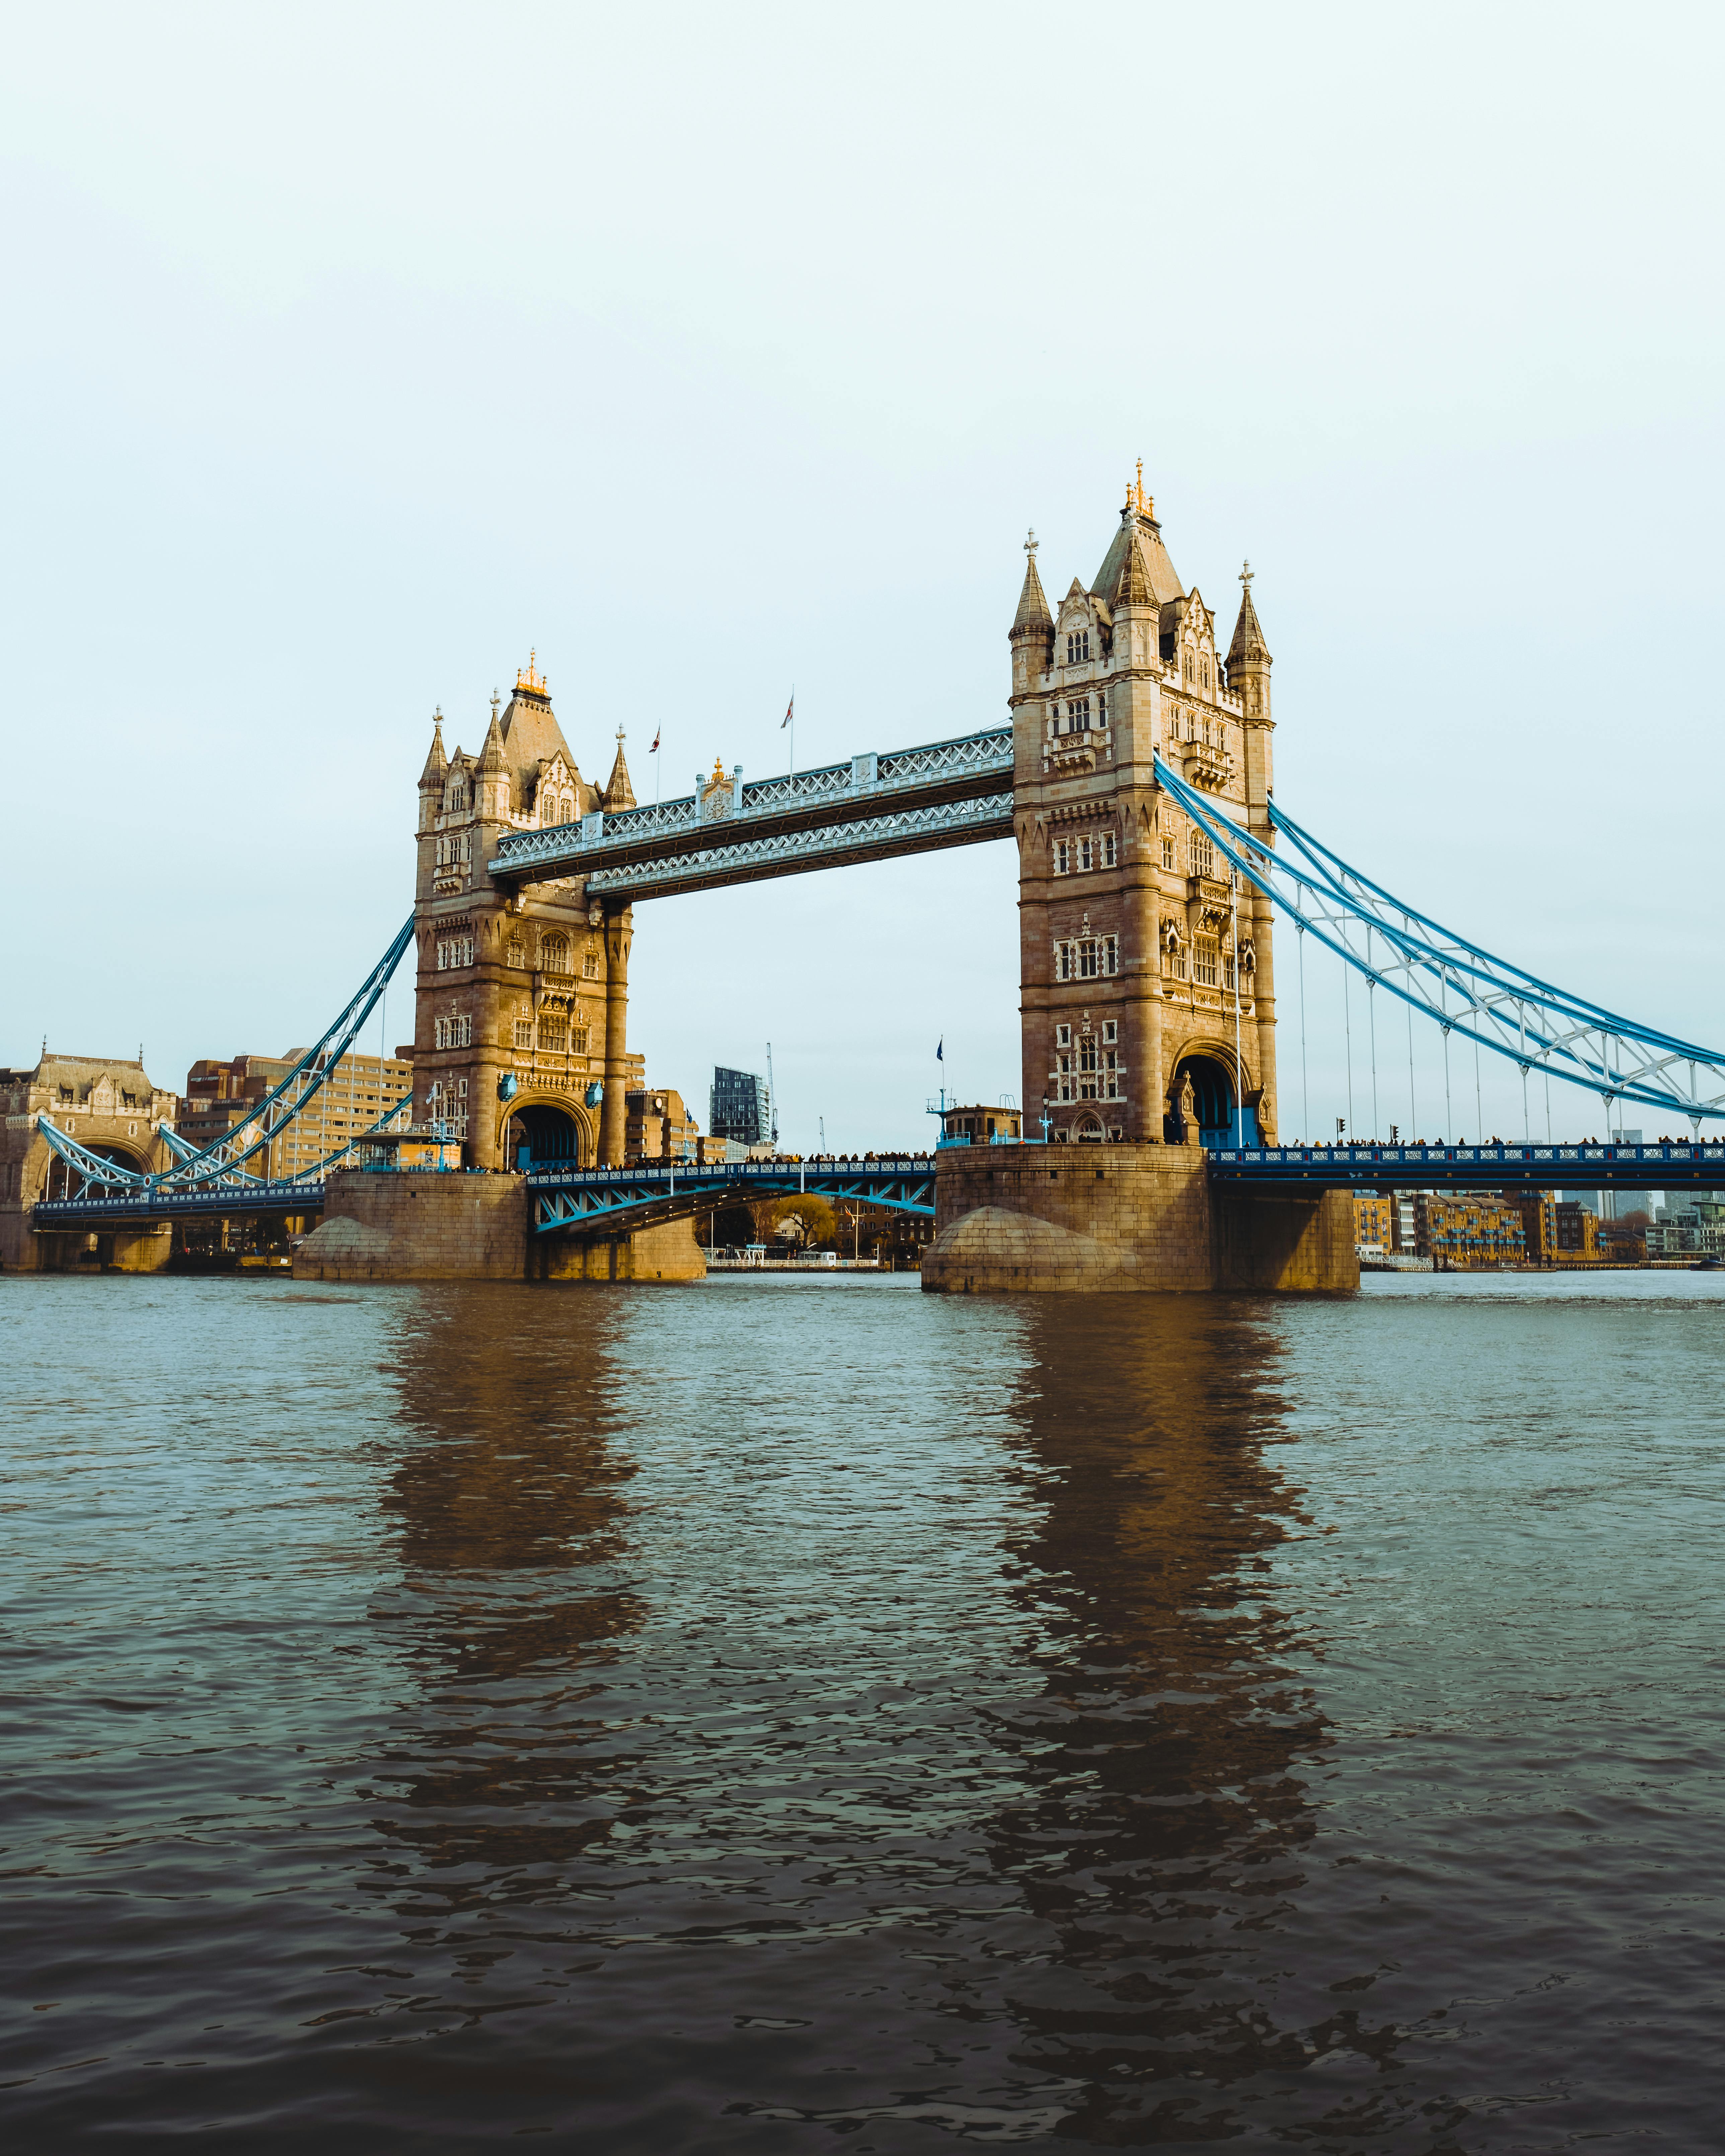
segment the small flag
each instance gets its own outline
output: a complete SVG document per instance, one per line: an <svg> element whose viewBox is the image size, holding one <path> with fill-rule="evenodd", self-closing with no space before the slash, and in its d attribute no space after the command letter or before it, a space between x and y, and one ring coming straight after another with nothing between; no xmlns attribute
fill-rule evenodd
<svg viewBox="0 0 1725 2156"><path fill-rule="evenodd" d="M660 750L661 729L655 731L655 736L649 752L650 754L657 754Z"/></svg>
<svg viewBox="0 0 1725 2156"><path fill-rule="evenodd" d="M943 1035L937 1045L937 1060L943 1061Z"/></svg>
<svg viewBox="0 0 1725 2156"><path fill-rule="evenodd" d="M785 717L781 723L781 731L792 723L794 709L794 692L793 692Z"/></svg>

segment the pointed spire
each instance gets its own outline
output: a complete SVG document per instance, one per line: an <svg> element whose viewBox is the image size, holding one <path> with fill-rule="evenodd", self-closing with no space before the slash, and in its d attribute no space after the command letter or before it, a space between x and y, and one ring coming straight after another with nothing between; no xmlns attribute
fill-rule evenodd
<svg viewBox="0 0 1725 2156"><path fill-rule="evenodd" d="M1254 576L1248 560L1244 563L1240 579L1242 585L1242 601L1226 660L1230 672L1238 665L1251 663L1272 664L1251 597L1250 585Z"/></svg>
<svg viewBox="0 0 1725 2156"><path fill-rule="evenodd" d="M1023 587L1010 634L1015 637L1022 634L1051 635L1055 624L1038 572L1036 560L1038 542L1033 528L1024 543L1027 563Z"/></svg>
<svg viewBox="0 0 1725 2156"><path fill-rule="evenodd" d="M433 740L419 783L422 788L434 784L440 785L449 766L441 732L441 711L439 706L434 716Z"/></svg>
<svg viewBox="0 0 1725 2156"><path fill-rule="evenodd" d="M1154 604L1155 596L1137 530L1127 527L1127 543L1122 552L1117 575L1111 593L1106 594L1114 608L1127 604Z"/></svg>
<svg viewBox="0 0 1725 2156"><path fill-rule="evenodd" d="M505 767L502 737L494 699L492 715L477 769L482 777L502 773Z"/></svg>
<svg viewBox="0 0 1725 2156"><path fill-rule="evenodd" d="M624 730L619 726L617 734L618 747L611 774L602 795L602 805L607 812L634 808L636 804L624 750Z"/></svg>

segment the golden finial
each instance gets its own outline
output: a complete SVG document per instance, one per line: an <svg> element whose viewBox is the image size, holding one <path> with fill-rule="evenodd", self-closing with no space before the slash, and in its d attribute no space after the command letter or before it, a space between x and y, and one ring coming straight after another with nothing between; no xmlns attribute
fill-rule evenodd
<svg viewBox="0 0 1725 2156"><path fill-rule="evenodd" d="M516 685L517 690L542 696L548 695L548 685L544 677L539 675L536 670L536 649L530 649L529 665L526 670L518 670Z"/></svg>
<svg viewBox="0 0 1725 2156"><path fill-rule="evenodd" d="M723 770L721 756L716 754L715 767L712 776L712 783L722 783L725 775Z"/></svg>

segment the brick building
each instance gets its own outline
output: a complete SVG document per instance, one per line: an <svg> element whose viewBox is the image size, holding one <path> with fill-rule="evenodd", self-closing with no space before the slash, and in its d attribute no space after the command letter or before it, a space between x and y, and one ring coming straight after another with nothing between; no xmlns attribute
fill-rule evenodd
<svg viewBox="0 0 1725 2156"><path fill-rule="evenodd" d="M1355 1245L1361 1259L1383 1257L1395 1249L1393 1201L1387 1194L1353 1194Z"/></svg>
<svg viewBox="0 0 1725 2156"><path fill-rule="evenodd" d="M1527 1249L1524 1223L1519 1207L1510 1200L1486 1194L1465 1193L1420 1193L1416 1195L1416 1252L1420 1256L1431 1258L1439 1270L1491 1269L1524 1262Z"/></svg>
<svg viewBox="0 0 1725 2156"><path fill-rule="evenodd" d="M413 1087L412 1050L398 1049L393 1059L350 1052L341 1059L302 1112L270 1142L267 1163L260 1154L248 1172L279 1178L309 1170L371 1129L382 1116L411 1096ZM201 1058L189 1070L177 1134L198 1150L216 1143L290 1075L307 1051L300 1048L277 1059L247 1054L226 1060Z"/></svg>
<svg viewBox="0 0 1725 2156"><path fill-rule="evenodd" d="M1223 659L1211 608L1178 577L1140 476L1091 586L1074 580L1055 610L1040 583L1034 533L1010 641L1020 897L1023 1101L1033 1125L1045 1105L1053 1142L1176 1141L1194 1122L1208 1143L1224 1142L1243 1100L1247 1133L1275 1134L1274 1005L1270 903L1250 889L1235 890L1210 844L1156 782L1155 752L1237 822L1266 831L1271 780L1271 660L1252 600L1249 567L1231 644Z"/></svg>
<svg viewBox="0 0 1725 2156"><path fill-rule="evenodd" d="M641 1089L626 1094L625 1159L631 1162L698 1161L701 1151L698 1122L686 1110L681 1096L675 1089Z"/></svg>

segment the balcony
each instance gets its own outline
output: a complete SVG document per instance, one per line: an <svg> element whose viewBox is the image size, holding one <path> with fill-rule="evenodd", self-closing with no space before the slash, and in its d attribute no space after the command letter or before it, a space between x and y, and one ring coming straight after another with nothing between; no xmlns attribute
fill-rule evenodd
<svg viewBox="0 0 1725 2156"><path fill-rule="evenodd" d="M1201 741L1178 742L1168 742L1167 752L1171 760L1177 759L1188 783L1203 790L1217 791L1225 787L1232 779L1239 765L1233 751L1225 746L1218 747Z"/></svg>

